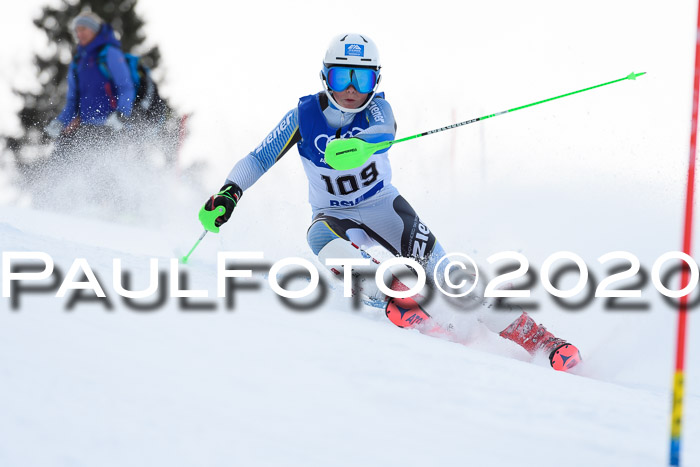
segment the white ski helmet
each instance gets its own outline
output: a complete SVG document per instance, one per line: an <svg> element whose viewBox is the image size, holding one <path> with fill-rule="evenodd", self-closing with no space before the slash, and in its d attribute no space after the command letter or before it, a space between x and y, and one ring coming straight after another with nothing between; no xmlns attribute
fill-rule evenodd
<svg viewBox="0 0 700 467"><path fill-rule="evenodd" d="M325 55L320 76L324 86L325 93L334 106L344 112L357 113L365 109L373 98L381 78L380 71L381 66L377 47L369 37L359 34L340 34L331 40ZM374 70L373 79L364 80L363 85L367 86L366 90L357 89L357 76L352 82L358 92L369 94L364 104L357 109L349 109L342 106L334 99L329 79L329 72L332 67L339 67ZM352 73L348 76L353 79Z"/></svg>

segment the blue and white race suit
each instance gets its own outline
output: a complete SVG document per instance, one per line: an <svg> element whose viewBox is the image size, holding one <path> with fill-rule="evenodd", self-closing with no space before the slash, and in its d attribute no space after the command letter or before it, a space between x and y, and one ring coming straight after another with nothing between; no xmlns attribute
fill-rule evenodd
<svg viewBox="0 0 700 467"><path fill-rule="evenodd" d="M396 125L391 107L382 93L376 94L364 110L354 114L342 112L329 103L324 92L300 98L297 107L289 111L258 147L234 165L227 178L227 183L235 183L244 191L250 187L296 143L309 183L309 201L313 210L313 221L307 233L307 240L315 255L330 241L340 237L350 241L360 238L378 243L397 256L412 257L426 266L426 272L432 271L431 264L443 256L444 252L430 230L422 223L413 209L391 183L391 168L388 158L388 149L376 152L359 168L340 171L333 169L325 162L324 153L327 143L333 139L354 137L373 143L394 140Z"/></svg>

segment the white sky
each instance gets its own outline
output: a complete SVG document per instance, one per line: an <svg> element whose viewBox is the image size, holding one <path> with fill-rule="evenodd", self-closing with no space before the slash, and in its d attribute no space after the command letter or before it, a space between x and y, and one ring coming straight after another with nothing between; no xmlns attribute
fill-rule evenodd
<svg viewBox="0 0 700 467"><path fill-rule="evenodd" d="M375 39L382 55L383 79L380 90L385 91L398 121L400 137L498 111L625 76L632 71L649 73L637 82L625 82L403 145L401 154L417 173L447 163L454 152L458 168L473 170L506 171L532 175L558 177L563 169L620 171L624 176L656 183L675 183L684 176L687 155L696 6L693 0L665 3L631 0L592 0L585 3L554 0L505 0L488 2L432 1L283 2L279 1L238 2L139 0L138 9L146 21L149 40L159 45L163 54L161 72L166 76L162 91L180 111L193 112L190 137L182 153L185 161L204 159L212 164L212 183L217 185L233 163L257 145L287 110L296 105L297 98L320 90L318 74L328 40L339 32L358 31ZM15 115L21 104L9 91L11 85L31 87L35 80L30 57L45 41L31 23L45 1L29 0L4 6L0 24L0 131L12 131L18 124Z"/></svg>

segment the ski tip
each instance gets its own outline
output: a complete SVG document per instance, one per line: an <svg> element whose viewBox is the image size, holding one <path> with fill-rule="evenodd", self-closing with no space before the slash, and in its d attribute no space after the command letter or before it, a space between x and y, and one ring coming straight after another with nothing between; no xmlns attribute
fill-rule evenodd
<svg viewBox="0 0 700 467"><path fill-rule="evenodd" d="M582 359L579 351L576 346L567 343L562 345L554 350L550 355L550 361L552 368L558 371L568 371L579 363L580 363Z"/></svg>
<svg viewBox="0 0 700 467"><path fill-rule="evenodd" d="M631 72L626 78L626 79L631 80L637 80L635 79L645 74L647 73L645 72L637 73Z"/></svg>

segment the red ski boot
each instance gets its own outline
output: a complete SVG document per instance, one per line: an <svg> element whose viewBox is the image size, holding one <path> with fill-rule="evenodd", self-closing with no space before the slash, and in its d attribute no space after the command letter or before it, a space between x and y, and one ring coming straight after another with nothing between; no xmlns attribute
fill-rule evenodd
<svg viewBox="0 0 700 467"><path fill-rule="evenodd" d="M397 326L403 328L413 328L418 329L421 333L432 336L445 338L449 339L453 338L452 326L448 324L444 327L439 324L417 303L415 298L390 298L386 303L385 313L391 322Z"/></svg>
<svg viewBox="0 0 700 467"><path fill-rule="evenodd" d="M573 367L581 361L580 353L576 347L562 339L556 337L551 333L542 325L538 326L535 322L527 313L523 312L515 321L499 334L500 336L513 341L521 346L530 353L534 354L539 351L548 353L551 366L556 370L561 371L567 371Z"/></svg>
<svg viewBox="0 0 700 467"><path fill-rule="evenodd" d="M424 322L430 322L430 315L422 309L418 303L412 298L390 298L387 302L385 310L386 315L392 323L399 327L406 328L413 328Z"/></svg>

